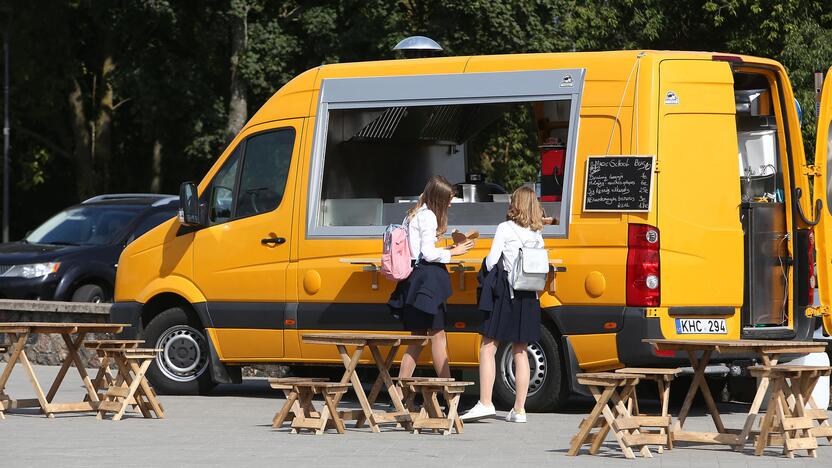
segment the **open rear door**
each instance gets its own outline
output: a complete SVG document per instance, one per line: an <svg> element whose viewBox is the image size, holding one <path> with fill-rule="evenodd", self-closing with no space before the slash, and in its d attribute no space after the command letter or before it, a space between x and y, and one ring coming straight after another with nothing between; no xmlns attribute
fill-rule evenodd
<svg viewBox="0 0 832 468"><path fill-rule="evenodd" d="M822 91L820 111L817 124L817 136L815 160L814 200L823 200L823 207L820 213L812 214L820 219L815 229L817 260L817 275L820 298L820 306L809 310L822 317L826 333L832 335L832 275L832 229L832 207L829 203L832 198L832 172L829 167L832 163L832 78L832 67L826 76Z"/></svg>

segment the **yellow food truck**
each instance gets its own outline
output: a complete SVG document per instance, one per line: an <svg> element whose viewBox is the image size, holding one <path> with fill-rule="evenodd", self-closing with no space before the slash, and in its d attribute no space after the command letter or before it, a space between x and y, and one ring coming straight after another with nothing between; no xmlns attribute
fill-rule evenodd
<svg viewBox="0 0 832 468"><path fill-rule="evenodd" d="M430 176L441 173L460 190L449 212L450 228L480 231L476 247L448 269L454 289L447 315L449 357L453 369L476 368L478 361L477 271L518 179L535 186L546 212L557 221L543 230L546 246L565 269L542 295L541 340L528 346L532 372L528 409L555 409L575 387L574 373L637 365L684 364L684 356L659 352L642 343L643 338L740 339L809 339L822 323L830 332L830 189L826 171L832 113L829 88L823 92L815 163L806 162L792 86L782 65L769 59L703 52L617 51L430 58L323 65L297 76L274 94L236 136L199 184L183 183L180 218L168 221L127 246L119 261L112 320L133 324L136 334L163 351L148 372L153 383L162 392L193 393L240 379L240 366L253 363L341 364L334 347L304 344L300 336L313 331L402 332L385 305L395 284L377 275L384 228L400 222ZM498 352L497 400L514 401L511 354L504 344ZM814 306L815 277L819 282L820 306Z"/></svg>

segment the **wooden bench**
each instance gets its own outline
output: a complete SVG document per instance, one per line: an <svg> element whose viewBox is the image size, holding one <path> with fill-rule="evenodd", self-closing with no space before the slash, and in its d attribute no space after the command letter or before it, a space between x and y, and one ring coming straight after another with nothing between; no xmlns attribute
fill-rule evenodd
<svg viewBox="0 0 832 468"><path fill-rule="evenodd" d="M681 369L675 368L624 368L615 370L616 373L635 374L643 376L641 380L653 380L657 385L658 394L661 404L660 414L647 420L655 427L658 427L658 434L667 434L667 440L665 445L658 445L657 450L660 455L663 451L665 446L671 451L673 447L672 426L672 418L668 413L671 381L681 372ZM636 391L634 388L628 407L633 416L650 416L640 412ZM648 429L641 428L642 433L654 433L655 431Z"/></svg>
<svg viewBox="0 0 832 468"><path fill-rule="evenodd" d="M288 400L290 394L293 388L293 383L304 382L329 382L328 378L314 378L292 377L283 377L281 378L269 378L268 381L272 389L283 391L284 395ZM283 422L291 422L297 416L304 416L299 404L296 400L291 407L289 412L279 424L278 421L281 411L276 412L272 424L272 428L279 428ZM317 412L313 412L312 417L320 417Z"/></svg>
<svg viewBox="0 0 832 468"><path fill-rule="evenodd" d="M770 445L782 446L784 455L793 459L796 450L806 450L810 457L817 457L817 437L832 438L832 429L829 425L826 408L819 408L812 397L812 393L820 377L831 375L832 366L776 365L774 366L749 366L750 375L760 378L769 378L771 391L766 412L760 425L760 432L755 445L755 455L762 455L766 447Z"/></svg>
<svg viewBox="0 0 832 468"><path fill-rule="evenodd" d="M454 378L412 376L402 378L398 377L393 379L401 390L402 394L402 399L405 406L411 413L418 413L421 409L415 405L415 397L420 393L415 391L410 384L417 382L453 382Z"/></svg>
<svg viewBox="0 0 832 468"><path fill-rule="evenodd" d="M645 416L632 416L626 404L635 390L637 384L644 375L610 372L582 373L576 375L578 383L588 387L597 402L589 416L582 421L576 436L572 439L568 455L575 456L579 454L581 447L591 439L590 454L596 454L610 429L627 459L635 458L632 447L641 447L640 452L644 457L653 457L647 445L664 445L668 438L667 434L642 434L639 428L643 426L654 426L656 422L663 423L665 421ZM591 431L598 427L596 433Z"/></svg>
<svg viewBox="0 0 832 468"><path fill-rule="evenodd" d="M350 383L307 381L292 382L292 388L283 407L273 420L273 427L280 427L288 416L295 404L299 404L299 410L294 413L291 425L291 433L295 434L304 429L308 429L319 435L324 433L331 418L338 433L342 435L345 431L343 420L337 410L336 397L348 391L351 387ZM325 408L318 412L312 404L313 397L318 394L322 395L325 403Z"/></svg>
<svg viewBox="0 0 832 468"><path fill-rule="evenodd" d="M152 418L154 414L158 418L164 418L164 411L157 399L156 393L150 386L146 378L147 369L161 349L145 348L108 347L100 346L96 350L100 358L106 358L115 363L117 370L117 375L112 383L104 393L104 399L97 404L97 418L101 419L109 412L114 414L112 420L119 420L123 417L128 405L135 404L145 418Z"/></svg>
<svg viewBox="0 0 832 468"><path fill-rule="evenodd" d="M104 396L103 393L113 384L115 377L110 371L111 358L104 356L100 358L99 369L92 383L94 388L99 392L99 400L103 400ZM144 344L144 340L127 340L105 339L99 340L84 340L84 347L93 351L103 347L112 348L137 348L139 345ZM86 396L85 401L89 401L89 396Z"/></svg>
<svg viewBox="0 0 832 468"><path fill-rule="evenodd" d="M411 395L421 394L423 398L423 404L419 414L413 418L413 434L420 433L424 429L442 430L443 435L450 435L455 428L458 435L463 433L463 424L458 413L459 400L466 386L473 385L473 382L446 380L418 380L407 382ZM448 402L447 414L444 413L438 401L439 393Z"/></svg>

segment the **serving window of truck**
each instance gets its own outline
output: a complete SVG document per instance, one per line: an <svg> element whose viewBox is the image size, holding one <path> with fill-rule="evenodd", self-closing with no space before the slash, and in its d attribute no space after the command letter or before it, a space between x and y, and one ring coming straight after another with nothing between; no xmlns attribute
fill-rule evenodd
<svg viewBox="0 0 832 468"><path fill-rule="evenodd" d="M567 237L580 102L584 79L584 69L332 79L322 81L311 164L306 237L380 237L386 224L401 223L408 209L416 202L428 178L438 173L456 185L457 192L449 213L449 225L462 229L476 229L484 235L493 234L497 224L504 221L511 191L516 188L518 177L507 183L503 178L509 171L520 174L523 183L534 184L548 216L556 218L555 225L544 227L546 237ZM519 153L529 155L527 159L511 156ZM523 148L507 147L519 141Z"/></svg>

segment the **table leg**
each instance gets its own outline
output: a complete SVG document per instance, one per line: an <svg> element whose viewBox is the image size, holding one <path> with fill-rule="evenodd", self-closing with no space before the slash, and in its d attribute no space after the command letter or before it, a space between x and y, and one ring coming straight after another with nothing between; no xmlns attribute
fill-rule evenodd
<svg viewBox="0 0 832 468"><path fill-rule="evenodd" d="M611 401L618 414L618 417L624 418L632 416L631 409L625 402L632 402L635 397L635 384L624 388L619 394L613 393ZM642 445L639 451L644 458L652 458L652 454L647 445ZM634 435L640 434L638 427L624 432L630 432Z"/></svg>
<svg viewBox="0 0 832 468"><path fill-rule="evenodd" d="M279 429L283 422L286 421L292 422L296 416L300 417L302 411L298 402L297 403L298 393L289 388L288 390L284 390L286 401L282 408L278 411L273 419L272 428Z"/></svg>
<svg viewBox="0 0 832 468"><path fill-rule="evenodd" d="M660 416L665 417L669 416L668 415L669 383L663 378L659 378L655 381L657 382L658 393L661 403ZM662 435L667 435L667 445L669 450L672 450L672 433L667 433L665 427L661 427L658 432ZM664 452L664 447L660 445L657 450L660 455Z"/></svg>
<svg viewBox="0 0 832 468"><path fill-rule="evenodd" d="M33 388L36 394L37 399L44 414L49 418L54 418L54 415L51 410L51 406L42 389L33 368L21 346L21 351L19 354L18 360L26 371ZM22 342L25 343L25 337Z"/></svg>
<svg viewBox="0 0 832 468"><path fill-rule="evenodd" d="M69 334L61 334L66 345L68 354L63 363L61 369L53 382L47 395L47 399L51 402L62 382L70 365L74 364L86 388L90 401L94 403L99 401L97 389L92 383L80 358L79 351L81 349L86 333L84 332L79 332L74 342Z"/></svg>
<svg viewBox="0 0 832 468"><path fill-rule="evenodd" d="M374 345L370 345L370 349L379 372L379 376L377 380L381 379L387 389L389 395L396 409L397 413L404 415L407 419L400 421L403 427L408 430L412 430L412 423L409 411L405 408L400 395L389 373L389 365L392 365L392 359L394 349L398 347L393 347L387 358L383 357L378 347Z"/></svg>
<svg viewBox="0 0 832 468"><path fill-rule="evenodd" d="M336 345L341 356L346 368L345 372L340 383L345 383L350 382L357 397L367 420L373 432L378 433L380 429L374 415L371 407L364 392L359 378L355 370L365 345L357 346L353 354L352 358L350 358L344 345ZM336 405L340 401L340 397L333 401ZM328 411L328 408L324 408L321 412Z"/></svg>
<svg viewBox="0 0 832 468"><path fill-rule="evenodd" d="M804 392L807 404L810 410L810 415L819 425L809 432L817 438L826 438L828 443L832 443L832 428L830 425L826 408L820 408L812 395L812 393L820 377L820 373L816 373L811 380L806 383L806 388ZM826 417L822 419L818 418L819 414L820 414Z"/></svg>
<svg viewBox="0 0 832 468"><path fill-rule="evenodd" d="M792 392L795 398L795 405L793 410L793 414L795 417L805 419L807 415L805 410L806 404L806 395L803 391L804 384L804 380L811 379L811 376L807 375L801 375L801 377L791 382ZM796 432L797 437L810 438L814 438L811 429L801 429ZM817 453L816 448L809 447L807 451L810 457L817 458Z"/></svg>
<svg viewBox="0 0 832 468"><path fill-rule="evenodd" d="M742 430L739 436L737 443L735 447L735 451L742 451L747 443L756 420L761 406L764 400L769 386L770 380L768 376L764 375L761 380L754 398L750 407ZM777 364L780 355L772 355L762 354L761 358L764 366L773 366Z"/></svg>
<svg viewBox="0 0 832 468"><path fill-rule="evenodd" d="M385 383L380 373L375 381L373 386L368 397L368 401L369 401L371 405L374 404L382 387ZM393 345L389 351L387 356L384 360L384 364L385 368L389 370L392 366L395 356L398 351L400 347L399 345Z"/></svg>
<svg viewBox="0 0 832 468"><path fill-rule="evenodd" d="M95 377L94 377L92 381L93 387L97 390L108 387L113 382L112 377L109 372L109 357L104 356L100 358L100 365ZM101 384L105 384L104 388ZM87 401L88 397L84 400Z"/></svg>
<svg viewBox="0 0 832 468"><path fill-rule="evenodd" d="M370 406L374 404L376 400L384 382L380 373L375 381L368 398ZM388 370L391 367L396 354L400 346L395 344L391 348L385 361L385 365ZM358 428L362 427L365 418L359 416L354 427Z"/></svg>
<svg viewBox="0 0 832 468"><path fill-rule="evenodd" d="M689 412L696 394L700 386L700 381L704 382L704 371L710 359L711 351L705 350L701 358L697 358L694 351L688 351L688 355L691 362L694 373L694 377L679 413L675 427L677 431L682 429L688 413Z"/></svg>
<svg viewBox="0 0 832 468"><path fill-rule="evenodd" d="M52 401L70 366L74 362L73 355L73 344L70 335L61 334L67 346L67 354L63 361L59 370L47 394L47 400L51 402ZM79 338L83 338L84 333L82 332L78 334Z"/></svg>
<svg viewBox="0 0 832 468"><path fill-rule="evenodd" d="M29 336L29 332L24 333L8 333L12 340L12 352L8 361L0 378L0 394L5 395L5 401L9 403L3 406L7 409L12 409L26 407L40 407L43 413L49 417L54 417L50 411L50 406L42 390L32 367L25 353L25 344ZM23 366L37 396L37 400L19 400L11 399L5 392L5 387L13 369L18 362Z"/></svg>
<svg viewBox="0 0 832 468"><path fill-rule="evenodd" d="M596 386L588 386L596 401L595 405L588 416L579 427L579 431L573 439L567 455L574 456L578 454L585 440L595 426L598 419L616 387L606 387L602 393ZM600 446L606 436L606 432L601 436L602 429L596 434L591 447Z"/></svg>
<svg viewBox="0 0 832 468"><path fill-rule="evenodd" d="M769 399L769 405L763 418L760 425L760 430L755 448L755 455L760 456L762 455L768 443L769 436L775 416L776 409L775 408L776 405L774 399ZM776 395L780 390L779 380L776 380L772 388L772 395Z"/></svg>
<svg viewBox="0 0 832 468"><path fill-rule="evenodd" d="M0 392L4 392L6 384L10 376L12 371L25 347L25 343L28 338L28 333L16 334L9 333L13 341L11 345L12 352L9 359L0 378Z"/></svg>
<svg viewBox="0 0 832 468"><path fill-rule="evenodd" d="M613 429L613 434L626 458L630 459L634 459L635 455L631 448L625 441L620 431L617 431ZM615 421L616 417L608 405L605 403L601 409L608 426L613 427ZM616 398L617 395L614 386L613 389L612 398Z"/></svg>
<svg viewBox="0 0 832 468"><path fill-rule="evenodd" d="M141 363L141 366L135 362L130 361L130 365L135 375L141 376L139 387L139 391L135 393L135 400L138 404L140 400L139 392L144 396L153 412L155 413L157 418L164 419L164 410L161 404L159 403L154 391L147 382L146 372L152 362L152 359L147 359Z"/></svg>
<svg viewBox="0 0 832 468"><path fill-rule="evenodd" d="M462 434L464 429L464 425L460 418L458 414L458 408L459 402L461 395L460 393L454 393L452 394L446 391L443 395L448 403L449 407L448 416L453 420L453 425L457 432L457 434Z"/></svg>

